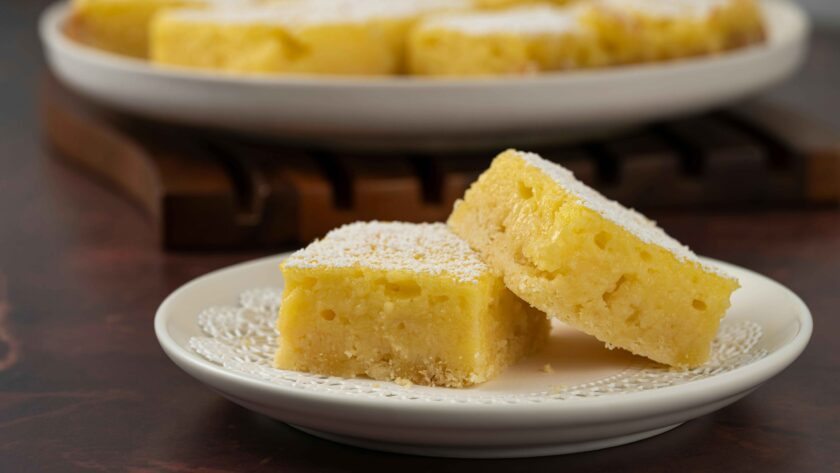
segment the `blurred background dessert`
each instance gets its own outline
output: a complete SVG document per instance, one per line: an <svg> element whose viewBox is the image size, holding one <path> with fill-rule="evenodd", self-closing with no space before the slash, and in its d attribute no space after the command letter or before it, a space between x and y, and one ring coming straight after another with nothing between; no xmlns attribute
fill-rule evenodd
<svg viewBox="0 0 840 473"><path fill-rule="evenodd" d="M472 75L521 74L658 61L713 54L758 43L765 39L764 19L757 0L575 0L571 1L391 0L74 0L65 30L74 40L104 51L150 60L154 64L246 74L314 73L319 74L369 74ZM413 67L405 68L403 57L408 55ZM406 45L408 36L413 37L410 48Z"/></svg>

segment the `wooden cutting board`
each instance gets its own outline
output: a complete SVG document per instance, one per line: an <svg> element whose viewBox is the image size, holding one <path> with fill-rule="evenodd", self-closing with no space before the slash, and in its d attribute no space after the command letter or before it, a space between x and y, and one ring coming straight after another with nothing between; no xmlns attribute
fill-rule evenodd
<svg viewBox="0 0 840 473"><path fill-rule="evenodd" d="M172 249L267 247L312 240L341 224L357 220L437 221L446 219L452 206L498 151L438 153L349 153L297 146L220 132L142 120L101 108L68 90L48 75L41 88L41 109L44 132L59 156L141 205L156 226L163 246ZM607 139L532 150L573 170L578 177L613 199L637 208L679 208L833 204L840 202L840 137L821 126L781 108L755 103L736 108L657 124Z"/></svg>

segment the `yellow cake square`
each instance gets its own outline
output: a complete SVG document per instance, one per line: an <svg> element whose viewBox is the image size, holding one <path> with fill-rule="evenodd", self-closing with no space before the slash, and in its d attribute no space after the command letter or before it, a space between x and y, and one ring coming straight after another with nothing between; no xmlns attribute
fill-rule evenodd
<svg viewBox="0 0 840 473"><path fill-rule="evenodd" d="M616 63L631 63L664 60L715 53L759 42L765 38L762 14L757 0L595 0L585 9L584 20L599 32L603 45Z"/></svg>
<svg viewBox="0 0 840 473"><path fill-rule="evenodd" d="M79 41L100 49L124 55L142 58L148 56L148 27L153 16L163 9L190 6L199 7L212 0L73 0L72 5L72 13L68 28L70 35Z"/></svg>
<svg viewBox="0 0 840 473"><path fill-rule="evenodd" d="M655 224L636 212L607 199L574 178L569 171L534 154L509 150L498 156L455 206L448 222L451 228L481 254L484 261L503 277L508 288L533 306L607 343L676 367L694 367L706 362L720 322L730 304L730 294L740 286L736 280L703 263L688 249L670 237Z"/></svg>
<svg viewBox="0 0 840 473"><path fill-rule="evenodd" d="M408 29L424 14L470 7L472 0L287 0L257 7L170 10L161 14L152 23L152 61L162 65L210 69L246 74L287 73L362 75L385 75L401 73L405 68L404 52Z"/></svg>
<svg viewBox="0 0 840 473"><path fill-rule="evenodd" d="M381 380L407 380L416 384L459 387L471 385L489 380L518 359L540 348L546 340L550 325L546 316L514 296L467 245L443 224L357 222L332 231L322 239L295 253L282 263L285 286L278 322L280 337L276 363L279 368L346 377L365 376Z"/></svg>
<svg viewBox="0 0 840 473"><path fill-rule="evenodd" d="M581 21L580 9L573 7L554 7L547 5L536 5L497 11L478 11L437 16L424 21L414 29L409 40L409 55L410 69L413 74L443 76L522 74L607 65L607 59L593 30Z"/></svg>

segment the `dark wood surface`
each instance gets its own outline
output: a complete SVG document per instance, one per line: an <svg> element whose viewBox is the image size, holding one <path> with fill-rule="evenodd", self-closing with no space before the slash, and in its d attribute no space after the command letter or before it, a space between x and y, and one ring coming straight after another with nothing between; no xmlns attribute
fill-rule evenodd
<svg viewBox="0 0 840 473"><path fill-rule="evenodd" d="M652 439L599 452L526 460L476 461L421 458L370 452L316 439L231 404L190 378L168 361L153 338L152 317L159 302L177 286L212 269L266 254L262 252L210 253L161 253L153 229L137 208L49 156L38 129L34 98L41 66L34 34L34 18L43 1L4 0L0 6L0 327L0 472L167 472L190 473L247 472L429 471L754 472L840 472L840 346L840 214L836 207L652 214L665 228L703 254L733 262L771 276L800 294L813 311L816 327L810 346L793 366L741 402ZM840 33L822 33L816 37L814 58L801 76L773 95L837 126L837 80L840 75Z"/></svg>

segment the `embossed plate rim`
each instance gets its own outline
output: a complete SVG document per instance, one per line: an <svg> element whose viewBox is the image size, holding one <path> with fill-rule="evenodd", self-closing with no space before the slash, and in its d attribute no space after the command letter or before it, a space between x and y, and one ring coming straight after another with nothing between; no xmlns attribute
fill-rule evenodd
<svg viewBox="0 0 840 473"><path fill-rule="evenodd" d="M632 442L663 433L684 422L715 411L740 399L792 363L807 345L812 331L811 315L801 299L779 284L754 272L712 260L705 260L731 271L743 281L755 280L743 290L757 291L754 296L772 296L772 313L761 320L766 335L774 322L776 341L766 347L770 353L760 360L725 373L675 386L616 395L538 403L502 404L466 403L357 396L327 391L305 390L266 382L233 372L204 359L189 348L189 338L200 333L197 313L209 306L232 304L243 290L278 283L282 280L277 265L283 255L276 255L212 272L186 284L171 294L161 305L155 317L155 331L164 350L175 363L189 374L234 402L323 438L363 447L410 454L472 458L501 458L552 455L600 449ZM169 322L176 328L182 322L178 343L170 332ZM751 310L740 317L756 322ZM757 300L744 296L743 303Z"/></svg>

